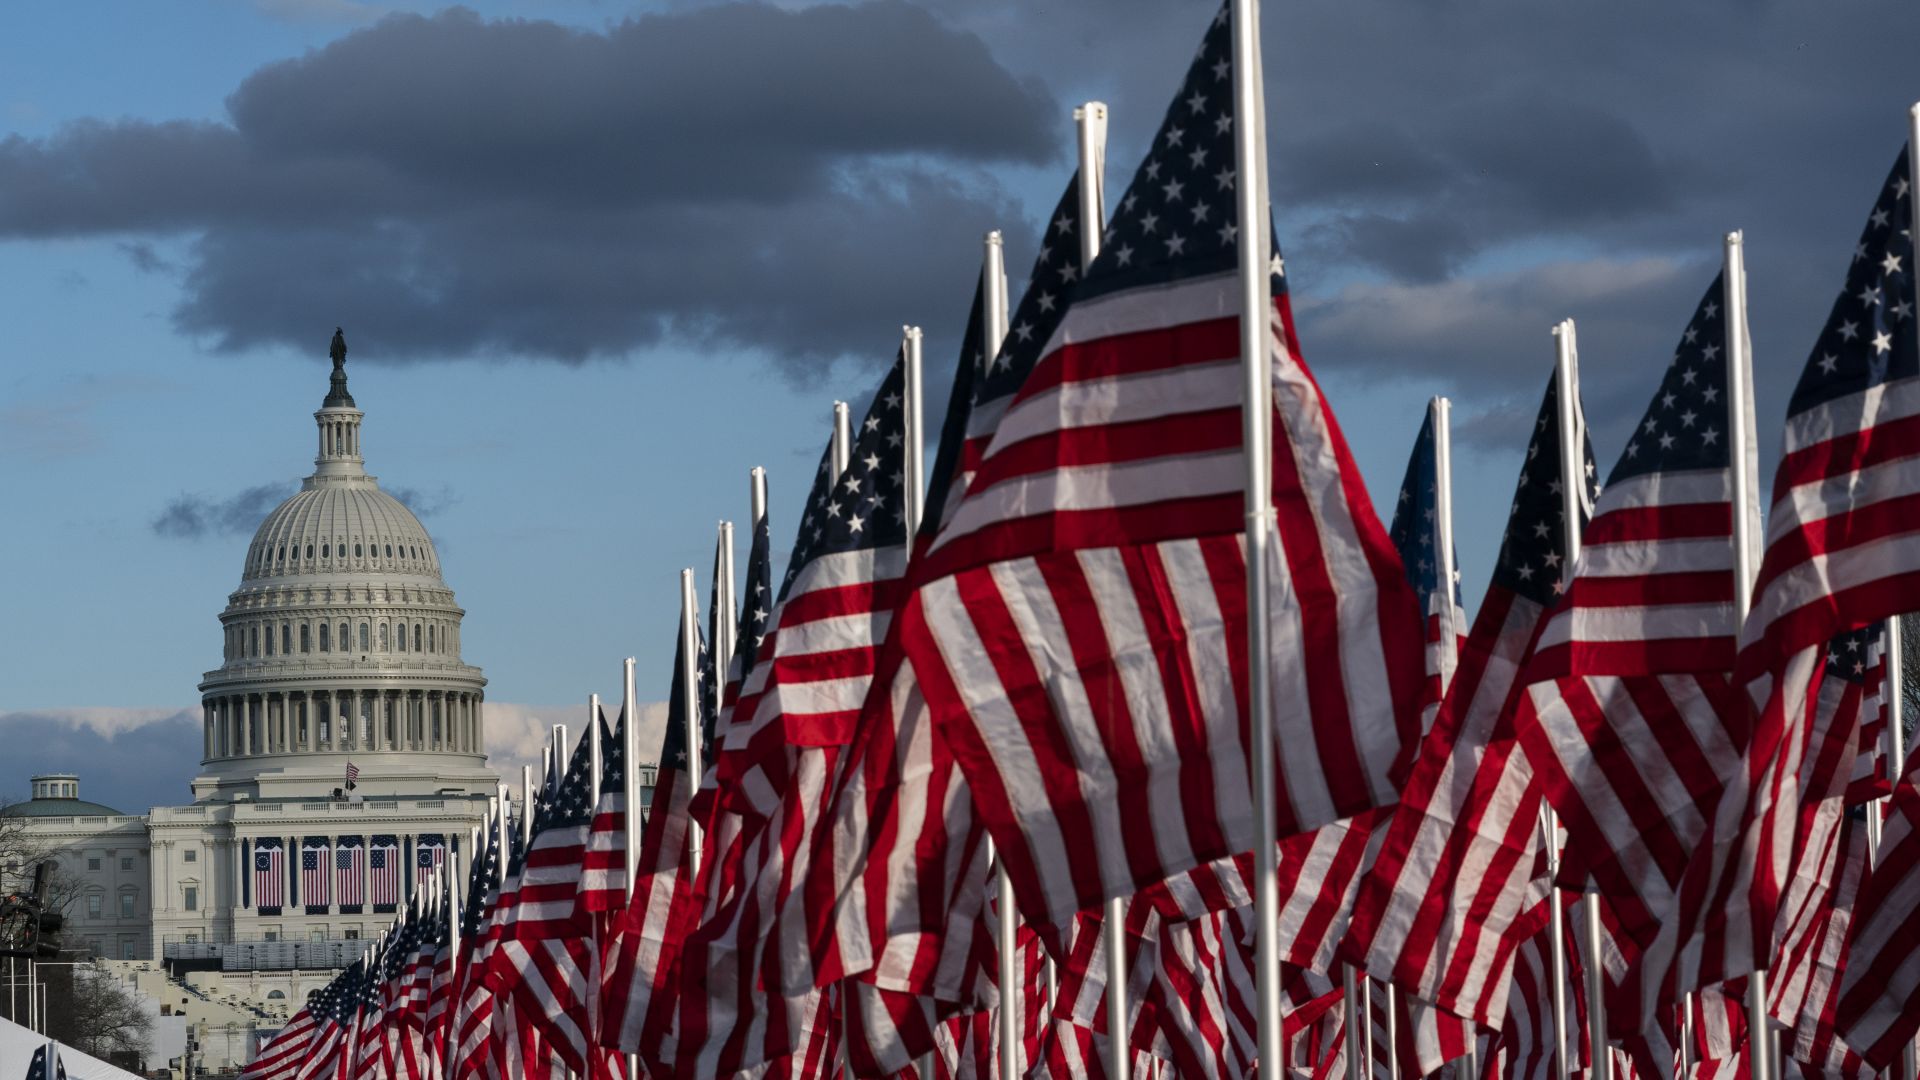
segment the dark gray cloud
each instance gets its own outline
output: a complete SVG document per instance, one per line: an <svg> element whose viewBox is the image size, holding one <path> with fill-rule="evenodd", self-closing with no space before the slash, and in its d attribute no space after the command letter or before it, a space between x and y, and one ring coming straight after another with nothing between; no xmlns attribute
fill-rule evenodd
<svg viewBox="0 0 1920 1080"><path fill-rule="evenodd" d="M149 527L156 536L194 540L212 537L253 534L266 515L298 489L298 481L251 486L229 497L221 498L184 492L173 499L151 520ZM430 518L455 505L459 497L445 485L438 488L382 487L386 491L419 517Z"/></svg>
<svg viewBox="0 0 1920 1080"><path fill-rule="evenodd" d="M988 168L1058 159L1051 104L1038 82L1010 74L978 38L900 0L788 10L742 2L633 18L596 33L530 20L486 20L459 8L433 16L391 16L306 55L259 68L228 97L226 121L88 121L45 138L0 140L0 237L125 236L136 267L160 269L145 237L189 237L177 327L228 351L275 343L307 348L335 321L351 325L358 360L509 355L579 361L674 339L767 351L796 372L870 346L935 296L956 292L982 231L1005 222L1006 194Z"/></svg>
<svg viewBox="0 0 1920 1080"><path fill-rule="evenodd" d="M1725 231L1746 229L1760 416L1775 415L1832 298L1871 198L1905 134L1905 108L1920 96L1920 25L1908 0L1859 0L1840 7L1722 0L1680 5L1644 0L1595 5L1534 5L1497 0L1435 5L1356 0L1268 7L1263 25L1272 193L1307 355L1321 375L1422 380L1461 397L1461 421L1519 395L1532 410L1552 357L1548 327L1569 315L1581 322L1584 393L1603 430L1608 405L1638 411L1716 262ZM1109 191L1122 187L1159 120L1212 4L1129 0L1038 7L1013 0L926 0L947 19L981 34L1014 71L1046 71L1049 85L1073 101L1096 96L1113 105ZM1603 456L1620 445L1604 430L1596 432Z"/></svg>
<svg viewBox="0 0 1920 1080"><path fill-rule="evenodd" d="M435 489L422 489L410 487L392 487L383 485L383 490L399 501L419 518L431 518L459 503L458 496L449 488L443 485Z"/></svg>
<svg viewBox="0 0 1920 1080"><path fill-rule="evenodd" d="M81 797L130 814L143 814L155 806L178 805L192 801L188 782L198 772L201 744L200 718L197 706L191 709L81 708L0 712L0 738L10 747L11 773L0 781L0 798L16 800L28 798L27 777L41 772L74 772L81 777Z"/></svg>
<svg viewBox="0 0 1920 1080"><path fill-rule="evenodd" d="M247 488L232 496L222 499L184 493L172 500L150 523L151 532L159 536L182 539L191 539L252 533L266 515L298 487L293 483L270 483Z"/></svg>

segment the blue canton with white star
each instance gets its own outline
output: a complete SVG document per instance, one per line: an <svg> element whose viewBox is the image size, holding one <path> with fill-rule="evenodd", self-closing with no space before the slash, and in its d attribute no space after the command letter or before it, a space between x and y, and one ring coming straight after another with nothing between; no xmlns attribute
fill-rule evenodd
<svg viewBox="0 0 1920 1080"><path fill-rule="evenodd" d="M1078 224L1080 175L1074 173L1043 228L1040 246L1028 275L1026 289L1009 314L1008 331L991 363L984 361L984 312L978 324L971 323L961 365L976 367L969 393L952 401L935 471L934 494L929 496L929 509L937 511L945 502L947 489L960 466L961 437L966 433L970 408L1012 397L1026 381L1066 311L1071 293L1080 277L1080 250Z"/></svg>
<svg viewBox="0 0 1920 1080"><path fill-rule="evenodd" d="M1657 391L1608 478L1608 484L1663 471L1728 469L1730 463L1727 327L1722 307L1724 274L1716 277L1692 315Z"/></svg>
<svg viewBox="0 0 1920 1080"><path fill-rule="evenodd" d="M1432 414L1429 410L1419 433L1400 488L1390 531L1391 540L1399 553L1408 579L1424 606L1426 598L1439 591L1440 557L1438 522L1437 463ZM1453 587L1454 603L1459 604L1459 582L1457 571Z"/></svg>
<svg viewBox="0 0 1920 1080"><path fill-rule="evenodd" d="M487 829L488 837L481 846L481 853L470 868L461 928L461 936L468 941L476 940L486 911L488 895L496 886L500 869L501 853L497 826Z"/></svg>
<svg viewBox="0 0 1920 1080"><path fill-rule="evenodd" d="M535 837L544 830L580 826L590 822L593 808L591 800L591 746L588 738L582 738L576 742L565 773L543 802L535 819Z"/></svg>
<svg viewBox="0 0 1920 1080"><path fill-rule="evenodd" d="M676 619L676 641L668 716L663 735L658 766L663 769L672 769L685 772L689 764L686 733L688 716L687 694L680 674L684 652L679 643L678 624ZM713 734L708 695L696 689L694 696L702 733L702 761L710 761ZM698 645L702 658L708 652L703 634L697 632Z"/></svg>
<svg viewBox="0 0 1920 1080"><path fill-rule="evenodd" d="M906 540L904 493L904 356L898 355L875 395L865 417L853 428L851 453L846 471L837 480L831 476L831 445L823 457L807 502L778 599L784 601L795 579L808 564L821 556L902 545Z"/></svg>
<svg viewBox="0 0 1920 1080"><path fill-rule="evenodd" d="M744 684L753 667L765 634L773 603L770 555L771 540L768 522L764 517L755 530L748 557L741 610L739 614L732 678Z"/></svg>
<svg viewBox="0 0 1920 1080"><path fill-rule="evenodd" d="M1563 591L1564 560L1567 543L1562 495L1561 458L1557 434L1559 389L1557 373L1551 378L1531 436L1499 554L1492 574L1493 583L1545 607ZM1582 431L1582 448L1589 506L1596 493L1594 460ZM1585 528L1585 511L1574 527Z"/></svg>
<svg viewBox="0 0 1920 1080"><path fill-rule="evenodd" d="M1102 249L1076 293L1076 298L1117 290L1233 271L1239 260L1233 106L1232 30L1229 7L1222 5L1210 27L1177 95L1107 229ZM1283 261L1276 243L1270 256L1274 295L1284 295Z"/></svg>
<svg viewBox="0 0 1920 1080"><path fill-rule="evenodd" d="M1915 289L1910 178L1907 151L1902 151L1882 189L1855 249L1844 286L1803 371L1789 406L1789 416L1892 379L1920 375L1920 340L1915 333Z"/></svg>
<svg viewBox="0 0 1920 1080"><path fill-rule="evenodd" d="M1882 641L1886 626L1885 621L1878 621L1837 636L1827 646L1825 671L1826 677L1842 679L1853 684L1864 684L1876 658L1872 654Z"/></svg>

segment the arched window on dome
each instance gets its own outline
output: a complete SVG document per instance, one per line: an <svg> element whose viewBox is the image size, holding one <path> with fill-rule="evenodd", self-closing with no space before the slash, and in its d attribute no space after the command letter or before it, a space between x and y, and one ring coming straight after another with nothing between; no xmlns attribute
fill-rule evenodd
<svg viewBox="0 0 1920 1080"><path fill-rule="evenodd" d="M311 625L303 622L300 627L300 653L306 654L311 652Z"/></svg>
<svg viewBox="0 0 1920 1080"><path fill-rule="evenodd" d="M286 548L284 544L279 546L277 556L277 561L284 563L286 559Z"/></svg>
<svg viewBox="0 0 1920 1080"><path fill-rule="evenodd" d="M365 652L371 651L369 647L369 640L370 632L368 622L362 621L359 625L359 641L360 651Z"/></svg>
<svg viewBox="0 0 1920 1080"><path fill-rule="evenodd" d="M250 655L256 658L260 656L260 640L259 629L256 625L250 628Z"/></svg>
<svg viewBox="0 0 1920 1080"><path fill-rule="evenodd" d="M413 627L413 643L414 651L418 652L422 651L423 635L423 626L419 623L415 623Z"/></svg>
<svg viewBox="0 0 1920 1080"><path fill-rule="evenodd" d="M354 558L362 558L362 545L357 542L354 546Z"/></svg>
<svg viewBox="0 0 1920 1080"><path fill-rule="evenodd" d="M292 651L292 632L290 623L282 622L280 629L280 637L281 651L283 655L290 655Z"/></svg>
<svg viewBox="0 0 1920 1080"><path fill-rule="evenodd" d="M309 542L306 546L305 557L308 561L312 561L314 558L314 546Z"/></svg>
<svg viewBox="0 0 1920 1080"><path fill-rule="evenodd" d="M385 556L390 559L394 557L393 549L391 543L385 546Z"/></svg>
<svg viewBox="0 0 1920 1080"><path fill-rule="evenodd" d="M382 622L379 627L379 650L383 652L389 651L389 629L388 624Z"/></svg>
<svg viewBox="0 0 1920 1080"><path fill-rule="evenodd" d="M404 622L396 627L397 634L396 651L403 653L408 651L407 631Z"/></svg>
<svg viewBox="0 0 1920 1080"><path fill-rule="evenodd" d="M265 642L265 655L270 656L275 655L274 646L274 627L270 623L266 625Z"/></svg>
<svg viewBox="0 0 1920 1080"><path fill-rule="evenodd" d="M330 558L330 544L324 542L321 546L321 558L326 559Z"/></svg>
<svg viewBox="0 0 1920 1080"><path fill-rule="evenodd" d="M435 629L433 624L427 625L427 646L429 652L437 653L438 649L436 644Z"/></svg>
<svg viewBox="0 0 1920 1080"><path fill-rule="evenodd" d="M330 624L323 622L319 625L318 634L319 651L322 653L327 653L331 651L330 646Z"/></svg>

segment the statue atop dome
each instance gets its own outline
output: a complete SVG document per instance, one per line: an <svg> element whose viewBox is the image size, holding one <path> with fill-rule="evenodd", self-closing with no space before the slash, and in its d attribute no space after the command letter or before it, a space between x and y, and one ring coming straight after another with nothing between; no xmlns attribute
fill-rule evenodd
<svg viewBox="0 0 1920 1080"><path fill-rule="evenodd" d="M344 363L348 351L341 328L337 327L330 344L329 354L334 366L330 377L330 390L323 404L323 408L345 407L350 408L357 407L347 388L347 379L344 369Z"/></svg>

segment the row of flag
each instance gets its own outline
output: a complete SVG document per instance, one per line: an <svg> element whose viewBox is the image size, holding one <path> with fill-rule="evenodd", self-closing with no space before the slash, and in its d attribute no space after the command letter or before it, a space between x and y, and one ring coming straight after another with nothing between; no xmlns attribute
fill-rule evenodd
<svg viewBox="0 0 1920 1080"><path fill-rule="evenodd" d="M1920 1026L1920 780L1900 755L1898 615L1920 603L1920 336L1914 332L1912 165L1904 150L1884 182L1792 400L1772 495L1758 492L1742 237L1734 233L1605 482L1586 436L1575 324L1563 322L1485 598L1466 621L1452 540L1447 402L1429 409L1389 525L1383 525L1299 344L1282 260L1252 194L1264 198L1253 4L1234 0L1215 17L1140 166L1106 218L1102 109L1081 110L1081 163L1048 219L1022 296L1009 296L999 235L990 238L937 441L921 421L922 340L911 328L859 421L840 409L778 579L759 472L740 594L725 526L704 621L687 570L656 787L641 807L632 661L622 710L610 724L595 705L577 745L560 738L516 811L504 792L469 848L473 863L304 1009L249 1069L250 1078L473 1076L1238 1076L1529 1077L1861 1075L1896 1067Z"/></svg>
<svg viewBox="0 0 1920 1080"><path fill-rule="evenodd" d="M286 842L274 837L250 840L252 869L248 900L264 915L278 914L284 907L301 907L309 914L325 914L332 903L349 912L370 903L379 911L394 912L403 901L403 852L399 836L389 834L369 836L307 837L300 840L297 878L289 869ZM413 881L407 892L417 892L427 887L435 872L445 864L448 844L441 834L424 834L413 840Z"/></svg>

